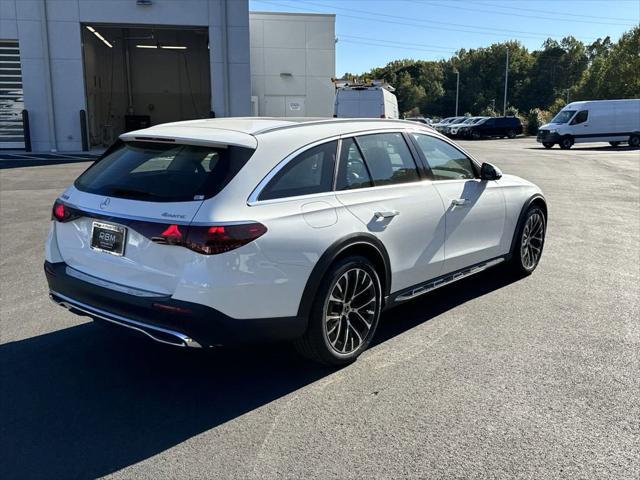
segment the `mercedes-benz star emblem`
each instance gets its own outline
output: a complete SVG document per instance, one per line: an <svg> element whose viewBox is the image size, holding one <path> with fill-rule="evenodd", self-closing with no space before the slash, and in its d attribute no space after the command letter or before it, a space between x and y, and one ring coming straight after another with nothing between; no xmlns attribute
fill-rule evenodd
<svg viewBox="0 0 640 480"><path fill-rule="evenodd" d="M109 206L110 202L110 198L108 197L106 197L100 204L100 208L103 209L107 208Z"/></svg>

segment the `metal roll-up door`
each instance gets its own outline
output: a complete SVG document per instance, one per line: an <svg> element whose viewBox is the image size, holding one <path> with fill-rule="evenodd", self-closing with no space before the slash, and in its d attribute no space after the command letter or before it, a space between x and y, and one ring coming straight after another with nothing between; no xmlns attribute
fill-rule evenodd
<svg viewBox="0 0 640 480"><path fill-rule="evenodd" d="M0 149L25 148L22 115L24 107L22 80L18 40L0 40Z"/></svg>

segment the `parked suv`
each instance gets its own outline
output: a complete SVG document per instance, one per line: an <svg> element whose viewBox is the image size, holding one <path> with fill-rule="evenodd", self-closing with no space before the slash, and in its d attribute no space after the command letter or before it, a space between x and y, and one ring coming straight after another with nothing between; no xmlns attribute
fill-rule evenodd
<svg viewBox="0 0 640 480"><path fill-rule="evenodd" d="M326 364L343 365L356 359L374 336L382 310L417 297L439 287L504 262L521 274L530 274L538 265L544 244L547 208L539 188L521 178L503 174L489 163L482 164L429 127L401 120L327 120L230 118L179 122L127 133L55 200L46 248L45 271L52 300L72 312L135 330L161 343L185 347L212 347L256 340L292 340L302 354Z"/></svg>
<svg viewBox="0 0 640 480"><path fill-rule="evenodd" d="M465 132L467 137L475 139L486 137L514 138L518 135L523 133L523 127L519 118L515 117L491 117L469 127Z"/></svg>

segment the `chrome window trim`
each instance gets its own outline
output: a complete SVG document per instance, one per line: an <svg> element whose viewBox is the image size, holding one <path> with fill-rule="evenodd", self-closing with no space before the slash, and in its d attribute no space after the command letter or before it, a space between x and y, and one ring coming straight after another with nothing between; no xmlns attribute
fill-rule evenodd
<svg viewBox="0 0 640 480"><path fill-rule="evenodd" d="M335 141L339 144L340 135L334 135L308 144L296 150L288 155L275 166L269 172L258 184L247 199L247 205L252 206L256 204L271 203L278 201L284 201L295 198L306 197L333 193L332 191L326 192L322 192L291 197L284 197L276 199L258 200L262 191L275 176L290 162L306 151L317 146ZM335 178L335 165L334 167L334 180ZM336 154L338 149L338 144L336 147Z"/></svg>
<svg viewBox="0 0 640 480"><path fill-rule="evenodd" d="M453 143L449 139L433 130L416 125L407 125L402 127L397 126L361 131L350 132L323 138L299 148L288 155L275 166L269 172L258 184L253 190L247 200L247 206L264 205L315 198L320 198L335 195L352 193L358 191L369 191L390 188L401 188L407 186L445 181L460 181L456 180L436 180L425 178L418 181L388 185L381 185L356 189L337 191L335 189L337 178L337 171L343 139L373 134L388 133L406 133L410 135L414 133L428 135L446 142L470 159L479 171L480 165L477 160L462 148ZM334 170L333 191L323 192L265 200L259 200L259 195L269 182L291 161L299 155L312 148L333 141L338 141ZM418 170L419 170L417 159L413 159ZM463 179L467 181L472 179Z"/></svg>

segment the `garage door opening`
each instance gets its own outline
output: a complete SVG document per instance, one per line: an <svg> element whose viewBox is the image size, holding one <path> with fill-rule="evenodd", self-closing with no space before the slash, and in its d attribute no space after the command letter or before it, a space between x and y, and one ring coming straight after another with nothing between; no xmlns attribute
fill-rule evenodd
<svg viewBox="0 0 640 480"><path fill-rule="evenodd" d="M91 146L108 146L123 132L167 122L210 117L211 106L210 69L208 28L115 26L111 24L84 24L82 30L85 82L89 135Z"/></svg>

